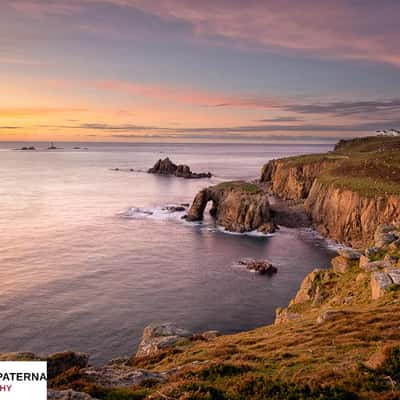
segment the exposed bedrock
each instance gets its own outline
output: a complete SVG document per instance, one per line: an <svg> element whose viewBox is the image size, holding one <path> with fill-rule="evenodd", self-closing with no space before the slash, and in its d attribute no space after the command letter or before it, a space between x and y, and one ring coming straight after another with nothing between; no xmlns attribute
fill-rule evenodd
<svg viewBox="0 0 400 400"><path fill-rule="evenodd" d="M275 226L272 220L268 198L265 193L260 190L257 185L239 181L237 182L228 182L201 190L196 196L190 209L187 218L188 221L201 221L208 202L212 202L210 213L216 220L217 224L222 226L229 231L238 232L245 232L254 230L258 230L265 233L274 232Z"/></svg>
<svg viewBox="0 0 400 400"><path fill-rule="evenodd" d="M189 166L185 165L175 165L168 157L163 160L159 159L153 167L148 170L148 173L156 174L160 175L181 177L183 178L190 179L209 178L213 175L209 172L205 173L196 173L192 172Z"/></svg>

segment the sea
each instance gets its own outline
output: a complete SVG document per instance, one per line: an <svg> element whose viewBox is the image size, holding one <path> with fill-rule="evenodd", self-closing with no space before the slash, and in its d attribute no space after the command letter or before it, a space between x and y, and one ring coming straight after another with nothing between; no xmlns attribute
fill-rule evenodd
<svg viewBox="0 0 400 400"><path fill-rule="evenodd" d="M282 229L269 236L253 234L243 235L229 233L218 227L209 215L202 223L189 223L181 218L185 212L169 212L168 206L190 204L198 190L226 180L251 180L259 178L262 165L272 159L294 155L325 152L332 149L331 145L216 143L57 143L58 150L47 150L48 143L32 143L38 151L17 151L24 144L2 142L0 148L0 352L29 351L42 355L65 350L89 352L91 364L101 364L112 358L135 353L145 326L152 323L173 322L194 332L217 330L226 334L252 329L274 322L275 308L286 306L297 291L306 274L316 268L326 268L335 253L335 245L324 239L311 229ZM146 172L158 159L168 157L174 162L188 164L194 172L212 172L213 178L195 180L151 175ZM238 259L248 258L269 259L279 270L274 276L257 275L237 265Z"/></svg>

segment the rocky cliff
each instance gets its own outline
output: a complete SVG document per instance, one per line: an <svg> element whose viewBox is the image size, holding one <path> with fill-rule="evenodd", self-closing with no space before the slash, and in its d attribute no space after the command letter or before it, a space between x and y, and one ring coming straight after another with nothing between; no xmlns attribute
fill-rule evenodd
<svg viewBox="0 0 400 400"><path fill-rule="evenodd" d="M244 182L227 182L222 184L206 188L200 191L195 198L187 216L187 221L201 221L208 202L212 202L210 213L215 219L217 224L222 226L229 231L238 232L243 232L257 230L267 233L274 231L274 226L271 220L271 216L268 198L256 185Z"/></svg>
<svg viewBox="0 0 400 400"><path fill-rule="evenodd" d="M373 234L380 224L390 224L400 222L400 159L394 138L374 138L350 141L342 141L335 151L327 154L302 156L271 161L262 168L261 182L266 183L272 194L283 199L298 203L303 203L306 212L311 218L316 228L323 234L339 242L356 247L366 247L373 238Z"/></svg>

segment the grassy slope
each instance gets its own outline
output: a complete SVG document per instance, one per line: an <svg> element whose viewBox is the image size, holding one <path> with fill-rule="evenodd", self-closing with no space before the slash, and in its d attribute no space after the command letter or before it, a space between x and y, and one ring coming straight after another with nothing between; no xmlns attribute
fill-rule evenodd
<svg viewBox="0 0 400 400"><path fill-rule="evenodd" d="M283 160L289 168L306 164L324 161L336 161L331 169L324 171L318 179L322 184L332 184L338 187L350 189L358 192L366 196L372 197L384 194L400 195L400 137L371 137L346 141L339 143L334 152L323 154L318 154L287 158Z"/></svg>

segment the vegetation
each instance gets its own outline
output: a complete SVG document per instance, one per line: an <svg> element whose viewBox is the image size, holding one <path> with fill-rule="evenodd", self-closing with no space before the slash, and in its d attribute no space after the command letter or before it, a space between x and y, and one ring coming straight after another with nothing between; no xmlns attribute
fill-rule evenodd
<svg viewBox="0 0 400 400"><path fill-rule="evenodd" d="M224 182L217 185L216 188L227 190L236 190L249 193L256 193L260 192L260 189L258 185L251 183L243 181L231 181L229 182Z"/></svg>

